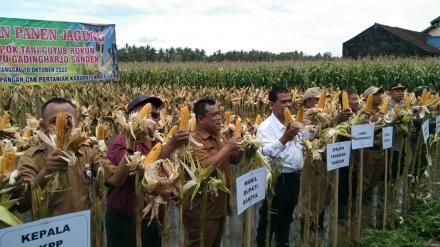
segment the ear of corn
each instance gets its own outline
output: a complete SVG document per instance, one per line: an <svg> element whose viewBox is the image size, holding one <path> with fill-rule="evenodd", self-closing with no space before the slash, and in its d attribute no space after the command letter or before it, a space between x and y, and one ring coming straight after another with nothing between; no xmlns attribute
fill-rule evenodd
<svg viewBox="0 0 440 247"><path fill-rule="evenodd" d="M178 127L176 125L172 127L168 132L164 140L164 142L165 142L169 141L177 130Z"/></svg>
<svg viewBox="0 0 440 247"><path fill-rule="evenodd" d="M238 116L235 122L234 135L234 137L240 138L238 137L241 137L241 131L242 133L241 124L241 118L239 117Z"/></svg>
<svg viewBox="0 0 440 247"><path fill-rule="evenodd" d="M349 99L347 91L344 90L342 94L342 105L343 109L350 109L349 103Z"/></svg>
<svg viewBox="0 0 440 247"><path fill-rule="evenodd" d="M426 89L425 88L420 99L419 105L420 104L421 106L425 106L427 102L428 98L428 93Z"/></svg>
<svg viewBox="0 0 440 247"><path fill-rule="evenodd" d="M383 115L384 114L386 113L388 109L389 101L386 99L384 99L382 105L380 107L380 111Z"/></svg>
<svg viewBox="0 0 440 247"><path fill-rule="evenodd" d="M105 128L103 124L99 123L98 124L96 128L96 136L97 140L104 140L105 138Z"/></svg>
<svg viewBox="0 0 440 247"><path fill-rule="evenodd" d="M225 126L229 126L231 123L231 113L230 111L226 111L225 114Z"/></svg>
<svg viewBox="0 0 440 247"><path fill-rule="evenodd" d="M33 133L32 129L28 128L23 132L23 134L22 138L25 139L29 139L33 134Z"/></svg>
<svg viewBox="0 0 440 247"><path fill-rule="evenodd" d="M148 103L144 105L141 109L139 113L139 115L140 119L147 118L151 118L152 106L152 104L150 103Z"/></svg>
<svg viewBox="0 0 440 247"><path fill-rule="evenodd" d="M395 114L399 114L400 112L400 108L397 104L393 109L393 111Z"/></svg>
<svg viewBox="0 0 440 247"><path fill-rule="evenodd" d="M196 128L196 118L194 117L192 118L191 118L189 122L190 122L190 129L189 127L190 132L194 132Z"/></svg>
<svg viewBox="0 0 440 247"><path fill-rule="evenodd" d="M261 120L261 116L259 115L257 115L255 121L254 125L255 123L255 125L259 126L262 121Z"/></svg>
<svg viewBox="0 0 440 247"><path fill-rule="evenodd" d="M7 112L6 112L1 116L0 123L0 129L3 129L8 127L10 123L9 124L10 120L10 114Z"/></svg>
<svg viewBox="0 0 440 247"><path fill-rule="evenodd" d="M325 92L322 92L319 99L317 106L318 109L324 109L326 102L326 97Z"/></svg>
<svg viewBox="0 0 440 247"><path fill-rule="evenodd" d="M369 94L366 101L365 110L366 112L370 112L372 111L373 99L373 94Z"/></svg>
<svg viewBox="0 0 440 247"><path fill-rule="evenodd" d="M180 111L180 119L179 130L181 130L188 131L189 129L189 109L186 105L182 107Z"/></svg>
<svg viewBox="0 0 440 247"><path fill-rule="evenodd" d="M3 175L7 173L9 173L16 169L15 164L15 152L12 150L5 150L3 154L3 156L1 160L1 170L0 174Z"/></svg>
<svg viewBox="0 0 440 247"><path fill-rule="evenodd" d="M67 131L67 117L65 113L58 113L56 119L56 144L58 148L63 149L64 149L65 140Z"/></svg>
<svg viewBox="0 0 440 247"><path fill-rule="evenodd" d="M152 163L158 160L159 157L162 149L162 144L160 143L156 143L158 144L155 144L148 154L144 159L143 162L144 166L147 166Z"/></svg>
<svg viewBox="0 0 440 247"><path fill-rule="evenodd" d="M286 125L290 124L292 121L292 116L290 111L288 107L284 107L284 117Z"/></svg>
<svg viewBox="0 0 440 247"><path fill-rule="evenodd" d="M404 109L409 109L411 106L412 104L411 99L409 96L405 98L404 107Z"/></svg>
<svg viewBox="0 0 440 247"><path fill-rule="evenodd" d="M301 122L303 121L304 115L304 107L302 106L300 106L296 114L296 121Z"/></svg>

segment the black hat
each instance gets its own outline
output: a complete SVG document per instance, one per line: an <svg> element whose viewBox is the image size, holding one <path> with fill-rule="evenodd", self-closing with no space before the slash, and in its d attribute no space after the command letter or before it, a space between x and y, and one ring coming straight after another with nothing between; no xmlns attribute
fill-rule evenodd
<svg viewBox="0 0 440 247"><path fill-rule="evenodd" d="M142 104L150 103L157 107L158 109L163 104L162 100L156 97L147 95L138 95L129 103L127 109L130 114L137 106L138 106Z"/></svg>
<svg viewBox="0 0 440 247"><path fill-rule="evenodd" d="M425 86L421 86L417 87L414 91L416 97L418 97L422 95L424 90L429 91L429 87Z"/></svg>
<svg viewBox="0 0 440 247"><path fill-rule="evenodd" d="M402 89L406 89L406 86L405 86L400 83L396 82L397 83L392 84L390 88L390 90Z"/></svg>

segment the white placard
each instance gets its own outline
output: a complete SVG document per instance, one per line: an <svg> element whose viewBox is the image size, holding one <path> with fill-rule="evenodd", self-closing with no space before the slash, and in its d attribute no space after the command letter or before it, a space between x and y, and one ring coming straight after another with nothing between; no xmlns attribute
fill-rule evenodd
<svg viewBox="0 0 440 247"><path fill-rule="evenodd" d="M346 142L341 142L329 144L327 144L327 171L329 171L343 167L348 166L349 164L351 148L351 141L344 141Z"/></svg>
<svg viewBox="0 0 440 247"><path fill-rule="evenodd" d="M393 139L393 128L391 125L390 127L386 127L382 128L382 143L383 149L388 149L392 147Z"/></svg>
<svg viewBox="0 0 440 247"><path fill-rule="evenodd" d="M436 117L436 133L440 133L440 115Z"/></svg>
<svg viewBox="0 0 440 247"><path fill-rule="evenodd" d="M429 136L429 119L425 121L422 125L422 131L425 144L429 143L428 142Z"/></svg>
<svg viewBox="0 0 440 247"><path fill-rule="evenodd" d="M37 247L41 246L48 247L90 247L90 210L78 212L54 217L52 217L0 230L0 246L21 247Z"/></svg>
<svg viewBox="0 0 440 247"><path fill-rule="evenodd" d="M264 199L266 195L266 178L268 170L264 167L250 171L236 179L237 203L237 211L239 215L245 210L249 207L258 202Z"/></svg>
<svg viewBox="0 0 440 247"><path fill-rule="evenodd" d="M353 125L351 130L352 138L352 148L353 150L363 148L373 147L374 141L374 125L370 124L366 124L364 125Z"/></svg>

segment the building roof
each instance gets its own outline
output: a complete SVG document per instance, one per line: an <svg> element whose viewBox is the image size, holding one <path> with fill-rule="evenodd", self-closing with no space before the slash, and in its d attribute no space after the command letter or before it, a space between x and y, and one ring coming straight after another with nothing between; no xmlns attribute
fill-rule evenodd
<svg viewBox="0 0 440 247"><path fill-rule="evenodd" d="M437 48L427 43L427 37L429 36L428 34L424 32L420 32L404 29L396 27L392 27L381 24L376 23L375 25L377 25L390 32L405 40L422 49L427 52L431 53L440 54L440 49Z"/></svg>
<svg viewBox="0 0 440 247"><path fill-rule="evenodd" d="M433 29L437 27L439 27L440 21L440 16L436 18L429 23L432 25L421 32L427 33Z"/></svg>

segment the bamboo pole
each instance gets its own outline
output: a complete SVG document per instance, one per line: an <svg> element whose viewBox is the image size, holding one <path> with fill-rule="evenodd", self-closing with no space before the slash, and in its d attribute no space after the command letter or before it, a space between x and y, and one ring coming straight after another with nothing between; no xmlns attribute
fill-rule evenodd
<svg viewBox="0 0 440 247"><path fill-rule="evenodd" d="M360 240L361 230L361 224L362 218L361 220L362 214L362 195L363 175L363 167L364 157L363 148L361 148L360 151L360 159L358 171L357 185L356 202L356 221L355 236L355 240Z"/></svg>
<svg viewBox="0 0 440 247"><path fill-rule="evenodd" d="M169 241L169 230L168 232L169 225L168 227L169 221L169 208L167 203L165 206L164 204L164 213L162 225L162 247L168 247Z"/></svg>
<svg viewBox="0 0 440 247"><path fill-rule="evenodd" d="M346 212L347 210L346 229L346 234L348 239L351 239L351 234L352 218L352 210L353 204L352 206L353 183L352 184L353 176L353 171L354 165L352 162L349 166L348 185L348 192L347 205Z"/></svg>
<svg viewBox="0 0 440 247"><path fill-rule="evenodd" d="M245 226L245 247L252 247L252 232L253 222L254 206L252 206L246 210L246 212L245 219L246 217Z"/></svg>
<svg viewBox="0 0 440 247"><path fill-rule="evenodd" d="M142 213L144 202L144 198L141 191L141 182L140 180L141 176L140 171L136 171L135 180L135 184L136 204L135 225L136 246L137 247L142 247L141 224L142 226Z"/></svg>
<svg viewBox="0 0 440 247"><path fill-rule="evenodd" d="M331 246L333 247L337 247L338 245L338 205L339 185L339 169L334 170L333 179L333 193L331 213Z"/></svg>
<svg viewBox="0 0 440 247"><path fill-rule="evenodd" d="M388 149L386 149L385 152L385 162L384 181L384 197L383 214L382 229L385 230L386 226L387 218L387 214L388 192L387 194L388 190Z"/></svg>

